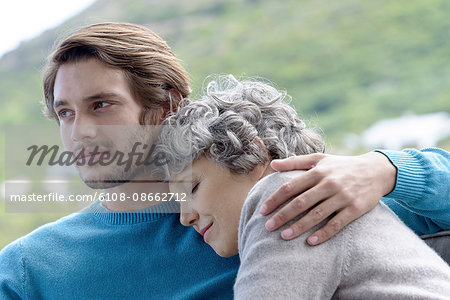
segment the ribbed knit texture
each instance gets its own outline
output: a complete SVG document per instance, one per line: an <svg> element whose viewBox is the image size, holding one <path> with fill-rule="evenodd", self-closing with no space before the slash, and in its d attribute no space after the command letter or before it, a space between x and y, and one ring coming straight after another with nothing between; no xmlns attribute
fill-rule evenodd
<svg viewBox="0 0 450 300"><path fill-rule="evenodd" d="M428 148L420 151L413 149L406 149L402 151L376 150L377 152L384 153L397 168L397 180L395 188L392 192L382 199L400 218L403 222L420 235L434 233L441 230L450 230L450 154L442 149L432 148Z"/></svg>
<svg viewBox="0 0 450 300"><path fill-rule="evenodd" d="M175 211L179 211L177 203L169 201L161 204L137 211L129 212L112 212L108 210L101 205L93 205L88 208L85 212L92 212L100 220L104 222L117 225L124 224L134 224L158 220L160 218L165 217L171 214Z"/></svg>

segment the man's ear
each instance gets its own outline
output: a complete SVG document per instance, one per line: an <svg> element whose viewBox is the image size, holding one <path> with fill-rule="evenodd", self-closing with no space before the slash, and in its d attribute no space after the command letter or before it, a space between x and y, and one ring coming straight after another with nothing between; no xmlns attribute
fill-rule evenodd
<svg viewBox="0 0 450 300"><path fill-rule="evenodd" d="M153 125L160 125L165 118L167 117L166 114L167 109L166 109L162 107L155 108L157 109L152 110L152 114L149 116L151 117L150 124Z"/></svg>
<svg viewBox="0 0 450 300"><path fill-rule="evenodd" d="M177 89L173 88L172 88L168 90L169 100L169 106L165 108L165 111L162 117L163 120L169 116L175 114L183 107L184 103L183 98L181 94Z"/></svg>

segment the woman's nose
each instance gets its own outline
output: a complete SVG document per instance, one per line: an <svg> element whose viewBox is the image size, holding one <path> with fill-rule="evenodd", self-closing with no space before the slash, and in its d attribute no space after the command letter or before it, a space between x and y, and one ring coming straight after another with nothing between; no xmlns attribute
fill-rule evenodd
<svg viewBox="0 0 450 300"><path fill-rule="evenodd" d="M195 212L193 211L189 213L183 212L180 215L180 223L185 226L191 226L195 225L198 219L198 214Z"/></svg>

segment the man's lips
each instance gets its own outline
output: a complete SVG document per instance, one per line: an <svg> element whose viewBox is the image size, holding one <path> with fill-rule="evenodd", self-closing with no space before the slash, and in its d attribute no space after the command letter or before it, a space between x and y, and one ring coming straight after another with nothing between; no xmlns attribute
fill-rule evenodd
<svg viewBox="0 0 450 300"><path fill-rule="evenodd" d="M77 151L76 158L77 156L77 162L82 164L84 166L92 164L96 164L100 159L104 153L108 153L110 152L106 149L97 147L89 147L85 148L80 149L82 150Z"/></svg>
<svg viewBox="0 0 450 300"><path fill-rule="evenodd" d="M76 156L80 158L89 159L93 154L98 155L108 151L105 149L99 148L95 148L84 148L76 152Z"/></svg>

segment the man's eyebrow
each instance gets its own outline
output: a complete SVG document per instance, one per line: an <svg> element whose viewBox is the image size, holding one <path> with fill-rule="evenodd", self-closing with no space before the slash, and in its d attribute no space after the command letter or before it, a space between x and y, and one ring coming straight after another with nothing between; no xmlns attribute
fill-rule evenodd
<svg viewBox="0 0 450 300"><path fill-rule="evenodd" d="M54 102L53 107L56 111L57 106L58 107L64 105L66 105L66 102L63 100L58 100Z"/></svg>
<svg viewBox="0 0 450 300"><path fill-rule="evenodd" d="M123 98L119 95L115 93L109 92L102 92L95 94L84 99L82 100L85 102L89 102L97 100L105 99L110 98L122 99ZM55 109L60 106L65 105L67 105L67 102L64 100L58 100L54 102L53 108Z"/></svg>
<svg viewBox="0 0 450 300"><path fill-rule="evenodd" d="M111 92L101 92L83 99L83 101L88 102L96 100L106 99L107 98L112 98L121 99L123 98L119 95L115 93Z"/></svg>

